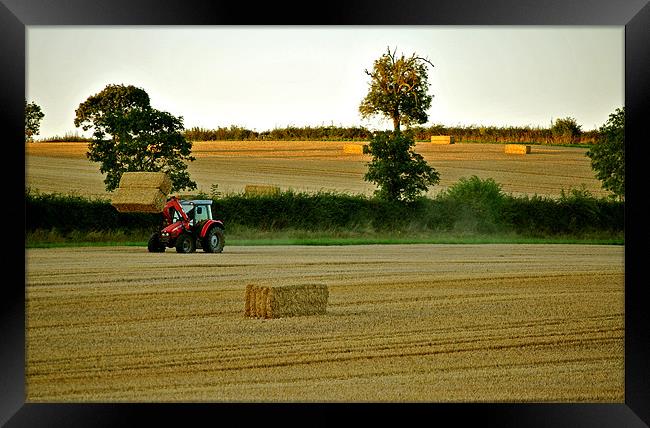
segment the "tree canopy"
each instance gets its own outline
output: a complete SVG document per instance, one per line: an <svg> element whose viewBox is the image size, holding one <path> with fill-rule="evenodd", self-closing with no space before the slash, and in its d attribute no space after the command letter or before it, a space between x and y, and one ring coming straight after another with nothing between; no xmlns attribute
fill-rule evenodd
<svg viewBox="0 0 650 428"><path fill-rule="evenodd" d="M41 120L44 118L44 114L42 111L41 107L34 102L27 103L27 100L25 100L25 137L26 141L31 141L34 135L36 135L39 133L40 125Z"/></svg>
<svg viewBox="0 0 650 428"><path fill-rule="evenodd" d="M581 126L577 122L573 117L566 117L564 118L559 118L552 124L551 131L553 138L558 140L560 142L565 142L572 143L576 141L580 136L582 132Z"/></svg>
<svg viewBox="0 0 650 428"><path fill-rule="evenodd" d="M364 176L364 180L376 183L378 187L375 193L380 199L409 202L415 200L421 193L426 191L429 185L433 185L439 183L439 173L426 162L422 156L412 150L415 143L413 137L409 133L395 132L376 132L365 150L374 157L368 165L368 170Z"/></svg>
<svg viewBox="0 0 650 428"><path fill-rule="evenodd" d="M432 95L427 94L429 87L427 65L433 66L429 60L419 57L414 53L410 57L406 57L402 54L399 58L388 48L386 53L375 61L372 71L364 70L371 79L369 83L369 90L359 107L359 112L364 119L376 115L382 115L392 120L395 131L399 131L402 123L407 126L426 123L428 119L427 110L431 107Z"/></svg>
<svg viewBox="0 0 650 428"><path fill-rule="evenodd" d="M93 141L89 143L87 157L92 161L100 163L100 171L106 175L104 182L108 191L116 190L123 172L141 171L154 172L162 171L169 174L172 182L172 190L196 189L196 183L190 179L185 162L195 160L191 155L192 143L186 140L183 134L183 118L151 107L149 97L145 90L131 85L108 85L100 92L91 96L76 109L75 126L80 127L84 130L93 130Z"/></svg>
<svg viewBox="0 0 650 428"><path fill-rule="evenodd" d="M624 199L625 193L625 107L615 109L609 116L607 121L599 130L600 135L596 145L587 152L587 156L591 157L591 164L596 176L601 182L603 188L610 191L618 198Z"/></svg>

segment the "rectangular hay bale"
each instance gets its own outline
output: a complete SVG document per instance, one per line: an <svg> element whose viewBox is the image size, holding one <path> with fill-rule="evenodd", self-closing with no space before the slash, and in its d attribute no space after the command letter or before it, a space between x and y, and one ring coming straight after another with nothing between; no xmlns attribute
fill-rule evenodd
<svg viewBox="0 0 650 428"><path fill-rule="evenodd" d="M362 144L344 144L343 147L343 153L346 154L363 154L364 145Z"/></svg>
<svg viewBox="0 0 650 428"><path fill-rule="evenodd" d="M122 174L119 185L120 188L156 188L166 195L171 192L172 184L169 175L163 172L126 172Z"/></svg>
<svg viewBox="0 0 650 428"><path fill-rule="evenodd" d="M278 186L266 185L246 185L244 191L246 195L276 195L280 193L280 189Z"/></svg>
<svg viewBox="0 0 650 428"><path fill-rule="evenodd" d="M161 212L165 205L166 201L166 196L157 188L118 188L112 196L111 201L111 205L115 207L118 212L141 212L156 213Z"/></svg>
<svg viewBox="0 0 650 428"><path fill-rule="evenodd" d="M269 293L269 287L259 287L256 291L256 297L255 301L256 305L256 316L262 318L266 318L267 313L267 300Z"/></svg>
<svg viewBox="0 0 650 428"><path fill-rule="evenodd" d="M504 148L504 152L510 154L527 154L531 152L531 146L529 145L515 144L506 144Z"/></svg>
<svg viewBox="0 0 650 428"><path fill-rule="evenodd" d="M252 316L252 312L251 307L253 306L251 301L254 294L253 287L254 289L254 285L250 284L246 284L245 299L245 316Z"/></svg>
<svg viewBox="0 0 650 428"><path fill-rule="evenodd" d="M452 136L431 136L431 143L434 144L454 144L454 137Z"/></svg>
<svg viewBox="0 0 650 428"><path fill-rule="evenodd" d="M245 297L246 301L244 313L247 317L268 318L277 318L297 316L325 314L329 295L327 286L323 284L302 284L300 285L272 286L261 286L247 285Z"/></svg>
<svg viewBox="0 0 650 428"><path fill-rule="evenodd" d="M329 295L327 286L323 284L306 284L302 285L292 285L271 287L268 295L266 315L267 318L274 318L309 315L325 314Z"/></svg>

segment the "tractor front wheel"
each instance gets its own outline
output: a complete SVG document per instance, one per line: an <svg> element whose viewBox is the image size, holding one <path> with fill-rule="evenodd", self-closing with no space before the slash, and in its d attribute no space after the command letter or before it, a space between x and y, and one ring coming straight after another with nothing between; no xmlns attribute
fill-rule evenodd
<svg viewBox="0 0 650 428"><path fill-rule="evenodd" d="M213 226L206 234L202 242L202 247L205 252L214 253L222 253L225 241L224 236L224 232L218 226Z"/></svg>
<svg viewBox="0 0 650 428"><path fill-rule="evenodd" d="M184 233L177 238L176 243L176 251L179 253L192 253L196 251L196 246L194 238L190 234Z"/></svg>
<svg viewBox="0 0 650 428"><path fill-rule="evenodd" d="M148 243L148 251L151 252L164 252L165 250L165 245L160 242L158 233L155 233L150 236Z"/></svg>

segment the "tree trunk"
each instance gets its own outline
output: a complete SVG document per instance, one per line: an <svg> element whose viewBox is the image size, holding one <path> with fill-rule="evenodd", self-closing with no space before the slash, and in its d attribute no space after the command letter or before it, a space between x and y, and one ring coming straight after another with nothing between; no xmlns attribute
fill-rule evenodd
<svg viewBox="0 0 650 428"><path fill-rule="evenodd" d="M393 116L393 120L394 130L395 132L399 132L400 130L400 118L397 114L396 116Z"/></svg>

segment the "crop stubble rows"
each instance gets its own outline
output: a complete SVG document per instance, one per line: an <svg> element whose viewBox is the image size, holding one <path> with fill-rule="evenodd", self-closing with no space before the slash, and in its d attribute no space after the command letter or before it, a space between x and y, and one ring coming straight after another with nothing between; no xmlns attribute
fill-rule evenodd
<svg viewBox="0 0 650 428"><path fill-rule="evenodd" d="M558 401L623 402L624 359L623 300L624 285L623 248L611 246L565 245L395 245L338 247L230 247L222 254L150 254L140 247L27 249L27 401L489 401ZM327 315L264 320L243 317L245 284L270 285L317 282L328 284L330 295Z"/></svg>
<svg viewBox="0 0 650 428"><path fill-rule="evenodd" d="M237 193L243 191L245 184L267 184L280 186L282 190L290 189L313 192L319 190L371 194L375 187L362 179L370 156L342 154L343 142L306 142L288 141L242 142L221 141L217 142L194 142L193 155L197 158L187 166L192 178L201 190L209 194L212 184L219 184L219 191ZM483 179L492 178L502 185L505 193L558 196L562 190L583 185L596 196L605 194L596 178L583 148L534 146L531 155L511 155L503 153L503 144L471 144L437 145L418 143L415 149L434 167L441 173L441 182L428 193L433 195L458 181L462 177L477 175ZM99 164L90 162L85 158L86 143L26 143L26 184L45 192L74 192L86 196L106 196Z"/></svg>

